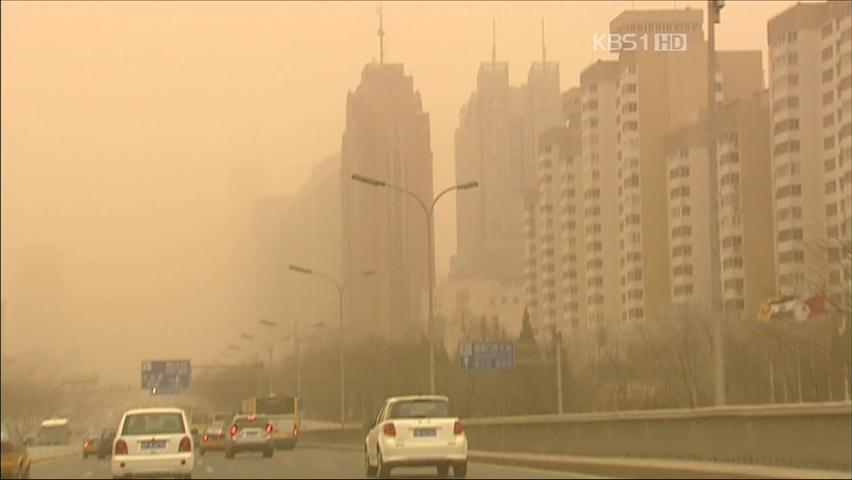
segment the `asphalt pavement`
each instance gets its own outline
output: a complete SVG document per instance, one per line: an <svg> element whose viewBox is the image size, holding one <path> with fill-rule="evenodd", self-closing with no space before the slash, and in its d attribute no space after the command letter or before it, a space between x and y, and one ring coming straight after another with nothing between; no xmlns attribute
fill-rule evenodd
<svg viewBox="0 0 852 480"><path fill-rule="evenodd" d="M363 463L363 456L360 452L344 450L298 447L293 451L276 451L272 459L263 459L260 454L237 455L233 460L226 460L221 452L210 452L202 457L197 457L193 477L199 479L233 478L237 479L288 478L366 478ZM93 457L83 460L80 454L39 462L32 464L31 479L57 479L61 478L84 479L111 478L108 460L98 460ZM593 478L585 475L536 469L477 463L471 462L468 468L468 478L494 478L498 479L529 478L555 479L560 478ZM397 478L438 478L435 468L399 468L393 470L391 476Z"/></svg>

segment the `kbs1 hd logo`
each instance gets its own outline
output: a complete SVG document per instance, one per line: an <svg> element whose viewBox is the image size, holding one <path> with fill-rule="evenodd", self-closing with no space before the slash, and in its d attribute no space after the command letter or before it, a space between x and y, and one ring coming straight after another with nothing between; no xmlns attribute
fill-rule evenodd
<svg viewBox="0 0 852 480"><path fill-rule="evenodd" d="M631 51L681 52L687 50L687 33L655 33L651 34L645 33L640 35L633 33L618 34L616 33L609 33L607 34L596 34L593 38L593 46L594 50L606 50L612 53Z"/></svg>

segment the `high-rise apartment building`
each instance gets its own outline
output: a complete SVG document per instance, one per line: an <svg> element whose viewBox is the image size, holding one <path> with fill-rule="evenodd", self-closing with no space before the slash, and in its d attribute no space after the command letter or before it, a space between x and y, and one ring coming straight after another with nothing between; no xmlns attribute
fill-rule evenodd
<svg viewBox="0 0 852 480"><path fill-rule="evenodd" d="M815 4L796 4L771 19L767 26L769 49L770 106L772 127L771 138L775 224L777 290L780 295L808 296L825 284L825 271L836 285L842 284L843 270L848 274L848 266L836 261L848 256L848 248L833 250L828 246L850 236L850 59L850 4L846 2L828 2Z"/></svg>
<svg viewBox="0 0 852 480"><path fill-rule="evenodd" d="M580 101L567 101L563 114L568 125L549 128L538 137L538 158L536 166L536 190L531 190L526 199L526 250L525 285L528 310L535 329L553 326L565 331L578 328L585 323L585 276L582 199L583 191L583 169L580 130ZM572 88L562 98L580 98L579 88Z"/></svg>
<svg viewBox="0 0 852 480"><path fill-rule="evenodd" d="M675 130L666 138L666 150L668 166L667 180L671 297L671 304L690 305L706 312L713 306L712 269L721 267L713 264L711 256L712 221L712 182L721 182L723 189L738 181L738 173L726 171L723 177L711 178L707 147L707 130L706 109L701 109L697 120ZM759 94L764 86L760 51L717 51L716 92L717 110L721 110L726 103L736 104L742 98L749 99ZM743 296L743 278L736 276L719 283L723 290ZM752 130L743 132L748 142L765 141L765 121L754 125ZM741 212L721 220L720 228L741 227ZM750 162L759 162L763 160L749 157ZM763 173L768 179L769 169Z"/></svg>
<svg viewBox="0 0 852 480"><path fill-rule="evenodd" d="M622 321L637 321L662 315L671 295L667 180L666 135L696 119L697 112L706 105L706 45L702 32L703 16L701 10L681 10L624 11L610 23L610 32L615 34L678 33L686 37L685 51L667 52L649 48L619 52L619 74L615 86L615 114L616 175L618 210L620 297Z"/></svg>
<svg viewBox="0 0 852 480"><path fill-rule="evenodd" d="M827 276L827 290L831 295L849 291L850 275L850 250L852 243L852 205L850 201L852 182L852 127L850 123L852 104L852 91L850 62L852 58L852 42L850 6L849 2L829 2L827 18L820 27L821 92L822 104L821 118L825 190L826 250L829 268Z"/></svg>
<svg viewBox="0 0 852 480"><path fill-rule="evenodd" d="M603 327L619 322L621 315L620 307L618 211L615 130L617 86L619 79L619 64L615 61L599 61L584 69L580 76L581 94L581 140L583 172L583 218L586 285L587 322L589 327Z"/></svg>
<svg viewBox="0 0 852 480"><path fill-rule="evenodd" d="M723 311L734 318L754 319L762 303L773 297L775 290L775 272L774 237L772 209L772 172L768 138L770 134L768 91L764 90L749 97L728 102L717 111L717 168L719 217L719 238L721 265L720 278Z"/></svg>
<svg viewBox="0 0 852 480"><path fill-rule="evenodd" d="M347 285L346 294L349 318L362 320L364 324L352 325L353 333L377 332L382 335L401 336L424 332L427 306L422 300L428 287L428 258L426 221L421 207L412 198L392 189L371 187L351 180L351 174L366 175L412 191L428 202L433 198L432 161L430 138L429 115L423 111L419 93L413 89L413 78L404 73L402 64L371 63L364 66L359 86L347 95L346 114L346 129L342 138L341 199L343 224L342 247L343 269L342 276ZM374 270L368 282L360 276L364 270Z"/></svg>

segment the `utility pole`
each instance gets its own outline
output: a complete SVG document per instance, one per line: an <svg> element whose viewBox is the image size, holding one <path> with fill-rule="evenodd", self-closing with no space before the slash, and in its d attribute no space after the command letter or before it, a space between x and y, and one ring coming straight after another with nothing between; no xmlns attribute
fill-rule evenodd
<svg viewBox="0 0 852 480"><path fill-rule="evenodd" d="M716 154L716 114L716 77L715 24L720 22L720 11L724 6L724 0L707 0L708 40L707 65L708 69L707 94L707 148L709 168L710 198L710 209L711 285L711 314L713 318L713 354L714 406L722 406L726 404L723 338L722 326L721 289L720 271L721 267L719 237L718 186L718 180Z"/></svg>

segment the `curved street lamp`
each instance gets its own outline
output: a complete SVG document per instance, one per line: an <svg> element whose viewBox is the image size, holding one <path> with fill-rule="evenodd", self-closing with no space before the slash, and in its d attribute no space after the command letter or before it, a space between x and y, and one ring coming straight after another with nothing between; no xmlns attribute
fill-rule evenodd
<svg viewBox="0 0 852 480"><path fill-rule="evenodd" d="M345 394L344 390L345 368L343 343L344 339L343 310L343 296L346 286L345 282L342 283L331 276L308 268L292 264L290 264L289 269L298 273L310 275L315 275L325 279L333 284L338 293L339 336L339 342L340 396L340 417L341 429L345 424ZM374 270L366 270L361 273L362 276L368 276L373 274Z"/></svg>

